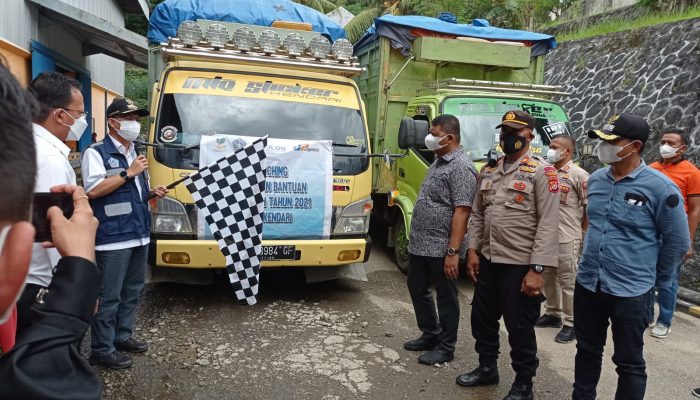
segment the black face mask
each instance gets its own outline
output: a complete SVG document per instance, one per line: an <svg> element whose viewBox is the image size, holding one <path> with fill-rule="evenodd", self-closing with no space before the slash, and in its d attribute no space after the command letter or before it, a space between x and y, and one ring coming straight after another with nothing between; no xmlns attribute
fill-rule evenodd
<svg viewBox="0 0 700 400"><path fill-rule="evenodd" d="M514 154L522 150L527 144L526 139L523 138L514 133L508 133L504 132L501 136L500 141L500 145L503 152L508 155Z"/></svg>

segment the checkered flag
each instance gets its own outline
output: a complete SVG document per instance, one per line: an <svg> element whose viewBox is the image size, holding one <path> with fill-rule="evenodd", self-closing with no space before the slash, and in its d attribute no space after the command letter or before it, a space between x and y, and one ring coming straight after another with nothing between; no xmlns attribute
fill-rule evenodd
<svg viewBox="0 0 700 400"><path fill-rule="evenodd" d="M246 300L249 305L255 304L258 291L261 247L263 223L265 176L262 161L267 157L264 150L267 144L266 136L200 170L183 181L205 218L226 259L227 270L235 293L239 300Z"/></svg>

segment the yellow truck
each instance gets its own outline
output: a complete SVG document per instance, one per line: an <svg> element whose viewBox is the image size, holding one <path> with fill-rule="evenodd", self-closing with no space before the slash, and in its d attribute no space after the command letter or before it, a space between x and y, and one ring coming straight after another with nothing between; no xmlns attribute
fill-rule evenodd
<svg viewBox="0 0 700 400"><path fill-rule="evenodd" d="M177 36L151 49L149 71L152 88L150 108L151 118L147 153L151 186L170 184L205 166L199 164L199 143L203 135L239 135L300 140L332 140L333 156L332 216L329 238L301 239L293 236L276 240L266 240L263 228L262 267L330 267L365 262L370 254L369 219L372 208L372 167L368 157L370 150L366 118L358 88L352 78L363 72L352 55L352 44L343 38L332 43L327 37L311 30L308 24L277 22L270 27L205 20L183 21ZM207 240L198 235L197 211L190 194L183 184L179 184L163 199L151 200L152 224L149 264L153 267L206 268L226 268L225 260L215 240Z"/></svg>

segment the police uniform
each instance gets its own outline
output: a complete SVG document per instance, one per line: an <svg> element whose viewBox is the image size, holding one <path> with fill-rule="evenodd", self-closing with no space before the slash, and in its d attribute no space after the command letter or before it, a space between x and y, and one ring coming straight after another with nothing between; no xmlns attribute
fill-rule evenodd
<svg viewBox="0 0 700 400"><path fill-rule="evenodd" d="M548 268L544 270L544 277L545 281L544 294L546 298L545 307L545 314L559 319L563 316L565 325L572 326L574 322L573 309L573 295L575 283L576 265L578 261L583 233L581 224L585 207L587 203L587 183L590 174L570 161L557 171L559 180L560 197L559 216L559 258L557 268Z"/></svg>
<svg viewBox="0 0 700 400"><path fill-rule="evenodd" d="M480 265L472 307L471 322L480 367L496 368L499 351L499 320L502 314L507 329L511 352L512 366L516 373L516 383L530 384L538 366L537 349L534 325L540 314L540 303L545 299L542 294L530 297L521 292L522 280L533 265L554 266L558 263L557 251L559 216L559 182L556 170L542 159L528 152L516 161L505 166L505 158L500 159L495 167L488 167L484 169L478 183L479 192L476 196L468 229L468 247L480 253Z"/></svg>

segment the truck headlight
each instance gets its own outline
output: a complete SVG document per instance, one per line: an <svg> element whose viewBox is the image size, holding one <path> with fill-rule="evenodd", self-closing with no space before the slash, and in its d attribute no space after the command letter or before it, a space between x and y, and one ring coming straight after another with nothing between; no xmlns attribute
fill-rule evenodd
<svg viewBox="0 0 700 400"><path fill-rule="evenodd" d="M175 200L167 197L156 200L155 205L151 210L152 220L152 227L153 233L170 233L195 234L183 204Z"/></svg>
<svg viewBox="0 0 700 400"><path fill-rule="evenodd" d="M331 43L326 37L322 36L316 36L310 41L309 45L308 50L311 55L318 60L322 59L327 57L331 50Z"/></svg>
<svg viewBox="0 0 700 400"><path fill-rule="evenodd" d="M373 205L371 198L366 198L350 204L344 208L340 208L337 212L338 216L336 220L336 223L333 234L337 235L347 235L366 234L369 229L369 223L370 215Z"/></svg>
<svg viewBox="0 0 700 400"><path fill-rule="evenodd" d="M332 51L338 61L348 61L352 56L353 52L353 48L352 44L349 40L345 39L339 39L332 45Z"/></svg>
<svg viewBox="0 0 700 400"><path fill-rule="evenodd" d="M183 22L179 27L177 33L177 37L181 40L184 45L191 47L196 45L198 41L202 38L202 33L201 29L197 23L193 21L187 21Z"/></svg>

